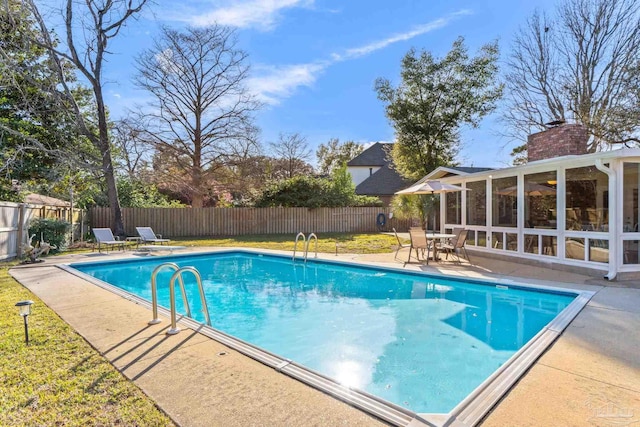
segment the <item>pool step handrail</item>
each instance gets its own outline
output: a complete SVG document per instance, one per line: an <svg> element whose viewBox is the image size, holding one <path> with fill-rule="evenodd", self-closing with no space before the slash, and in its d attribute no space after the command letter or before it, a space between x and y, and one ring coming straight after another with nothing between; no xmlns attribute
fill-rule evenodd
<svg viewBox="0 0 640 427"><path fill-rule="evenodd" d="M314 233L310 233L307 239L305 247L305 253L304 257L305 263L306 263L308 256L308 252L310 243L312 239L312 237L315 241L315 258L317 258L318 248L317 250L318 243L318 239L316 234Z"/></svg>
<svg viewBox="0 0 640 427"><path fill-rule="evenodd" d="M151 278L151 286L152 308L152 313L153 317L151 321L148 322L149 325L153 325L161 323L161 321L158 316L157 287L157 275L162 269L167 268L171 268L175 272L181 269L176 263L170 262L166 262L158 266L153 270ZM179 278L179 282L181 289L182 296L185 303L187 314L189 316L191 315L190 308L188 304L183 280L181 276Z"/></svg>
<svg viewBox="0 0 640 427"><path fill-rule="evenodd" d="M300 237L302 237L303 243L304 244L306 244L306 237L304 233L300 232L296 235L292 259L293 260L295 261L297 248Z"/></svg>
<svg viewBox="0 0 640 427"><path fill-rule="evenodd" d="M187 266L175 271L170 280L170 300L171 322L171 328L165 332L169 335L174 335L180 332L180 328L178 328L176 320L177 314L175 298L175 283L176 279L182 280L182 274L185 272L190 272L195 276L198 286L202 305L207 325L211 327L211 323L205 296L202 284L201 276L197 269L191 266ZM185 304L188 307L186 295L183 291L183 296Z"/></svg>

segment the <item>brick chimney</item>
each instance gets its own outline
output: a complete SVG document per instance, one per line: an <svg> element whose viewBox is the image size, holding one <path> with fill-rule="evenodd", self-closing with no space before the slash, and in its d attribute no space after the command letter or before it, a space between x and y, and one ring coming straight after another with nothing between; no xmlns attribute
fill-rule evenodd
<svg viewBox="0 0 640 427"><path fill-rule="evenodd" d="M528 136L527 145L528 162L545 159L569 155L579 155L587 153L587 148L588 134L585 127L579 124L560 124L541 132L537 133Z"/></svg>

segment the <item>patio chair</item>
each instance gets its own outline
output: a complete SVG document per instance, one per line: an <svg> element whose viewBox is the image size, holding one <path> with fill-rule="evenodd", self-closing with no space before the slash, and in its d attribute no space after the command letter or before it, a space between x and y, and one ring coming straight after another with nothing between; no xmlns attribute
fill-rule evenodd
<svg viewBox="0 0 640 427"><path fill-rule="evenodd" d="M125 242L116 239L113 234L110 228L93 228L92 231L95 237L98 247L100 253L103 246L107 248L117 247L123 250L125 249Z"/></svg>
<svg viewBox="0 0 640 427"><path fill-rule="evenodd" d="M151 244L158 243L162 244L170 241L170 239L163 239L161 235L156 235L153 231L151 227L136 227L137 232L141 239L141 243L153 243Z"/></svg>
<svg viewBox="0 0 640 427"><path fill-rule="evenodd" d="M465 242L468 234L468 230L464 229L459 232L457 238L452 239L451 243L444 243L440 246L440 250L446 252L448 258L450 253L456 256L458 263L461 263L459 253L463 251L466 259L470 262L470 258L469 258L465 248Z"/></svg>
<svg viewBox="0 0 640 427"><path fill-rule="evenodd" d="M412 246L409 244L402 243L399 237L395 228L392 228L393 231L398 243L398 247L395 253L394 260L398 259L397 258L397 256L400 250L405 248L409 248Z"/></svg>
<svg viewBox="0 0 640 427"><path fill-rule="evenodd" d="M454 238L449 239L447 243L451 244L455 244L455 243L459 237L461 232L466 229L460 227L455 227L454 229L453 227L452 234L456 235L455 236Z"/></svg>
<svg viewBox="0 0 640 427"><path fill-rule="evenodd" d="M434 248L433 243L428 241L424 230L420 229L410 229L409 232L411 242L409 254L408 259L406 263L410 262L411 256L412 251L415 250L416 254L416 259L420 262L420 251L422 251L425 260L428 265L429 253Z"/></svg>

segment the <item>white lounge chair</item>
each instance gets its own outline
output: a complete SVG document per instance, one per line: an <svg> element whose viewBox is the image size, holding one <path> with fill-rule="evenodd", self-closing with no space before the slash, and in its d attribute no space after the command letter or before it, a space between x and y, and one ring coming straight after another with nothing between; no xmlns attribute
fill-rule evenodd
<svg viewBox="0 0 640 427"><path fill-rule="evenodd" d="M114 236L110 228L93 228L92 231L96 239L98 247L100 253L103 246L107 248L112 247L117 247L123 250L125 249L125 242L117 240Z"/></svg>
<svg viewBox="0 0 640 427"><path fill-rule="evenodd" d="M136 227L137 232L141 239L141 243L158 243L162 244L170 241L170 239L165 239L161 238L161 235L156 235L153 231L151 227Z"/></svg>

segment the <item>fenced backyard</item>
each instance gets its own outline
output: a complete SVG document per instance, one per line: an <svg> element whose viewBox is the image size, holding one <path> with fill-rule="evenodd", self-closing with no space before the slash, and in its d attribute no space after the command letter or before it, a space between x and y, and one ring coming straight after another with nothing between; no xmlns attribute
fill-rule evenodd
<svg viewBox="0 0 640 427"><path fill-rule="evenodd" d="M29 222L35 218L50 218L57 219L69 222L73 224L72 232L68 239L73 240L79 240L87 230L85 211L80 209L73 209L73 215L70 207L37 205L0 201L0 260L5 259L11 259L20 256L23 244L27 243L29 238L28 233Z"/></svg>
<svg viewBox="0 0 640 427"><path fill-rule="evenodd" d="M387 231L394 227L399 231L407 229L412 220L401 220L389 217L391 209L387 207L348 207L344 208L318 208L314 209L304 208L122 208L125 233L130 236L136 236L135 226L148 226L165 237L198 237L231 236L263 234L295 234L299 232L332 233L368 233L382 230ZM95 228L112 226L112 213L109 208L97 207L90 210L90 225ZM385 226L379 227L378 218L380 214L384 214Z"/></svg>

